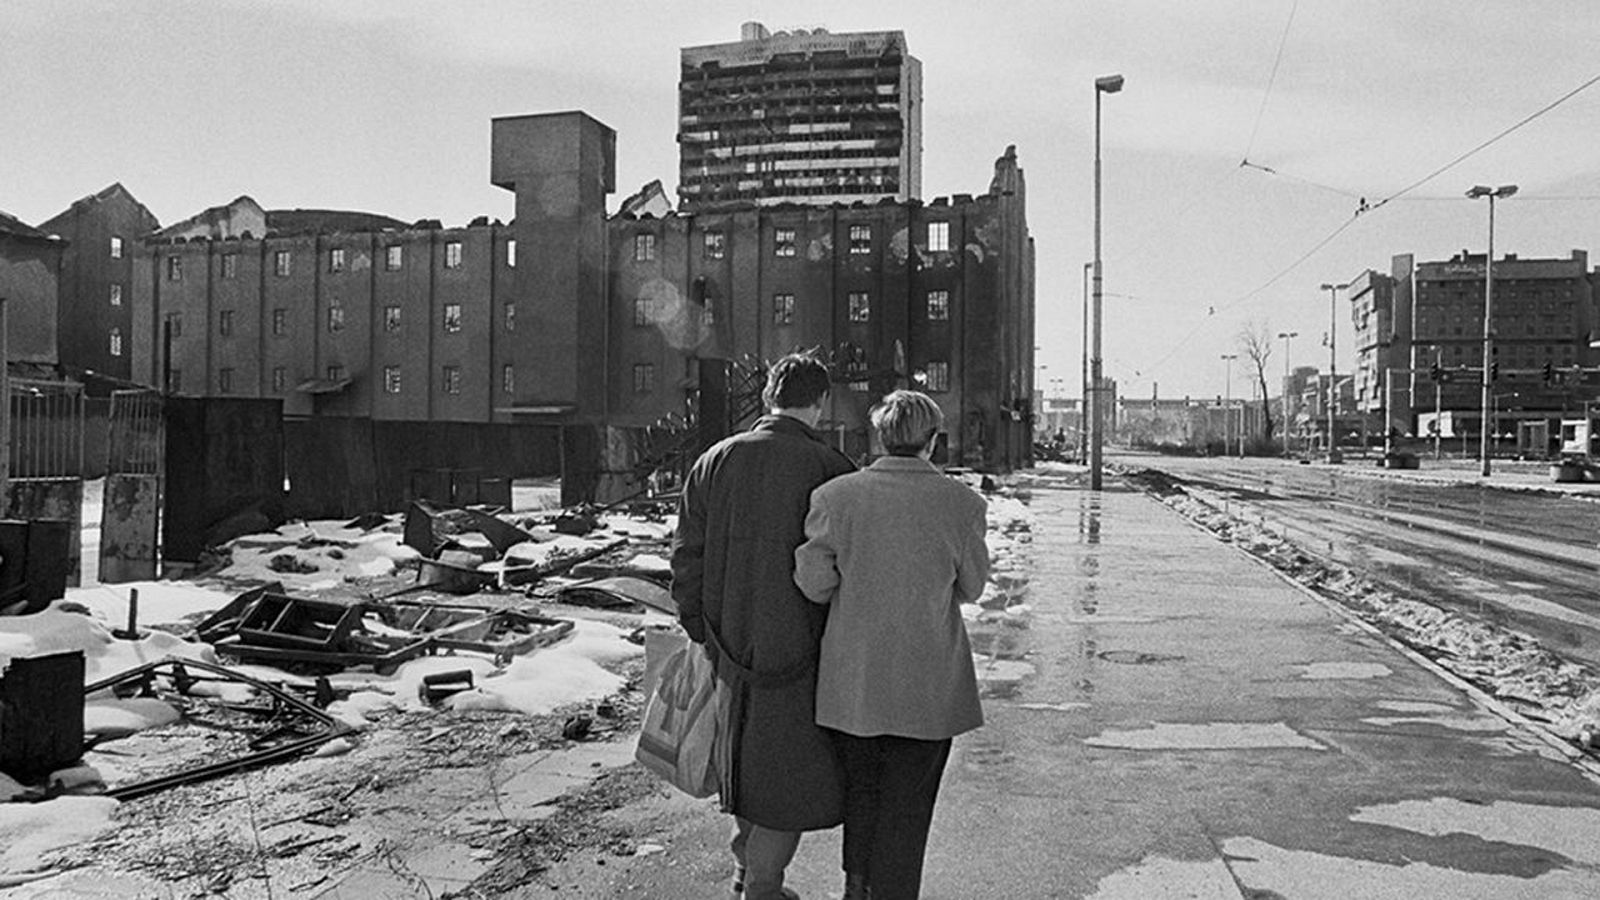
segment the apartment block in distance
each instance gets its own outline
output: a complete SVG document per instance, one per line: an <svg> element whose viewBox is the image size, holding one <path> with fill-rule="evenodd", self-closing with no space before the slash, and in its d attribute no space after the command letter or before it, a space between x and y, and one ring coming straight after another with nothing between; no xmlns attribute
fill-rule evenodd
<svg viewBox="0 0 1600 900"><path fill-rule="evenodd" d="M746 202L769 204L790 201L817 203L917 199L921 188L921 63L907 52L903 31L832 34L823 29L770 32L758 22L744 24L739 42L682 48L679 95L680 205L687 211L723 204Z"/></svg>

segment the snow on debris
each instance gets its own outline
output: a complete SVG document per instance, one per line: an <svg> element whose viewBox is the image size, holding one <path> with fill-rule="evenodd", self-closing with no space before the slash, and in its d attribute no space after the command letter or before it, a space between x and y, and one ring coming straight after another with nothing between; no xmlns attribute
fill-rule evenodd
<svg viewBox="0 0 1600 900"><path fill-rule="evenodd" d="M231 561L214 575L223 580L263 583L279 581L288 589L311 591L335 587L349 579L391 574L401 564L416 560L421 554L403 543L397 521L380 529L365 531L335 520L286 523L274 531L237 538L227 544Z"/></svg>
<svg viewBox="0 0 1600 900"><path fill-rule="evenodd" d="M138 640L122 640L113 636L107 625L85 614L64 610L61 605L67 601L58 601L49 608L31 615L0 617L0 671L11 659L46 655L77 650L85 654L85 683L93 682L144 664L175 656L215 663L215 654L209 646L188 642L165 632L151 631Z"/></svg>
<svg viewBox="0 0 1600 900"><path fill-rule="evenodd" d="M204 616L224 606L233 599L237 592L188 582L166 581L146 581L114 585L97 585L68 589L64 599L87 609L92 616L114 628L126 628L130 595L135 589L138 593L137 625L142 629L147 625L176 625Z"/></svg>
<svg viewBox="0 0 1600 900"><path fill-rule="evenodd" d="M116 800L100 797L63 796L38 804L20 803L0 804L0 874L17 874L39 870L41 856L48 851L89 840L112 827L112 815L119 804Z"/></svg>

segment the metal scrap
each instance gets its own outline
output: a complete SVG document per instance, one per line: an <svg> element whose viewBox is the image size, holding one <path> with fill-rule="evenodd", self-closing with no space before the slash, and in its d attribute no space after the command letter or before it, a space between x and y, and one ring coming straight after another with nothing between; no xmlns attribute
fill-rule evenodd
<svg viewBox="0 0 1600 900"><path fill-rule="evenodd" d="M237 758L210 763L176 774L146 780L107 791L106 796L126 801L178 786L216 777L256 766L292 759L353 730L322 711L274 685L223 667L189 659L170 658L139 666L88 685L83 689L86 697L108 689L115 694L132 693L154 694L159 680L164 678L168 689L192 697L190 689L196 684L207 681L226 681L248 685L271 700L270 708L262 710L276 724L249 742L253 752Z"/></svg>

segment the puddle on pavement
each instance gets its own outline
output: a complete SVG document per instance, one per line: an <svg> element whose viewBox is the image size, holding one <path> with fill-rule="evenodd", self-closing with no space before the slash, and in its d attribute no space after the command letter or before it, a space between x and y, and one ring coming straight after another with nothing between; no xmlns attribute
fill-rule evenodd
<svg viewBox="0 0 1600 900"><path fill-rule="evenodd" d="M1485 716L1475 716L1457 715L1455 716L1417 716L1371 717L1360 719L1363 723L1385 727L1413 724L1426 724L1461 731L1492 733L1508 730L1509 724L1501 719Z"/></svg>
<svg viewBox="0 0 1600 900"><path fill-rule="evenodd" d="M1089 708L1090 704L1083 702L1068 702L1054 703L1032 702L1028 703L1016 704L1015 708L1032 711L1070 712L1075 710Z"/></svg>
<svg viewBox="0 0 1600 900"><path fill-rule="evenodd" d="M1112 663L1128 665L1142 665L1181 661L1185 659L1183 655L1161 654L1129 650L1105 650L1095 654L1099 659Z"/></svg>
<svg viewBox="0 0 1600 900"><path fill-rule="evenodd" d="M1093 611L1086 611L1086 615L1078 616L1068 615L1064 620L1067 624L1076 625L1148 624L1159 621L1156 617L1132 616L1102 616L1094 614Z"/></svg>
<svg viewBox="0 0 1600 900"><path fill-rule="evenodd" d="M1454 900L1506 900L1510 898L1573 898L1594 896L1595 878L1593 871L1559 870L1545 872L1535 877L1461 871L1413 860L1397 865L1370 860L1285 849L1255 838L1241 837L1222 841L1222 851L1246 896L1296 898L1300 900L1345 900L1349 898L1450 898Z"/></svg>
<svg viewBox="0 0 1600 900"><path fill-rule="evenodd" d="M1036 671L1036 667L1026 661L988 658L975 658L974 661L979 688L980 697L992 699L1013 699L1020 694L1022 680Z"/></svg>
<svg viewBox="0 0 1600 900"><path fill-rule="evenodd" d="M1349 819L1354 822L1388 826L1435 837L1464 833L1477 836L1486 841L1532 846L1559 854L1585 866L1600 866L1600 809L1587 807L1558 807L1503 801L1476 803L1450 797L1439 797L1427 800L1413 800L1358 809ZM1517 896L1567 896L1554 894L1523 893ZM1595 896L1595 881L1590 881L1590 892L1582 896Z"/></svg>
<svg viewBox="0 0 1600 900"><path fill-rule="evenodd" d="M1393 674L1391 669L1381 663L1349 662L1324 662L1296 666L1300 671L1300 678L1308 680L1365 679L1386 677Z"/></svg>
<svg viewBox="0 0 1600 900"><path fill-rule="evenodd" d="M1028 652L1021 646L1021 635L1015 630L992 631L977 629L969 629L969 639L975 656L1010 661L1022 660Z"/></svg>
<svg viewBox="0 0 1600 900"><path fill-rule="evenodd" d="M1295 731L1284 723L1232 723L1220 722L1199 724L1181 723L1156 723L1149 729L1116 731L1111 729L1084 741L1089 745L1122 749L1148 750L1325 749L1322 744Z"/></svg>
<svg viewBox="0 0 1600 900"><path fill-rule="evenodd" d="M1196 900L1239 900L1238 889L1222 860L1187 861L1151 855L1132 866L1112 873L1101 879L1086 900L1153 900L1159 898L1192 898Z"/></svg>

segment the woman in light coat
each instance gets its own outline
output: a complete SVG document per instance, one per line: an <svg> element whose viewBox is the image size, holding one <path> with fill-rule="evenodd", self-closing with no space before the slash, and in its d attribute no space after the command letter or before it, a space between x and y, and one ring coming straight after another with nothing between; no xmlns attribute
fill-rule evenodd
<svg viewBox="0 0 1600 900"><path fill-rule="evenodd" d="M986 502L977 494L928 462L944 420L938 405L924 393L896 390L872 411L871 421L887 454L862 471L842 476L814 489L805 526L806 541L795 552L795 581L810 601L830 606L821 646L816 699L817 723L832 733L845 767L844 867L848 899L895 900L918 897L926 842L939 785L954 736L983 724L970 644L958 607L979 597L990 570L985 538Z"/></svg>

